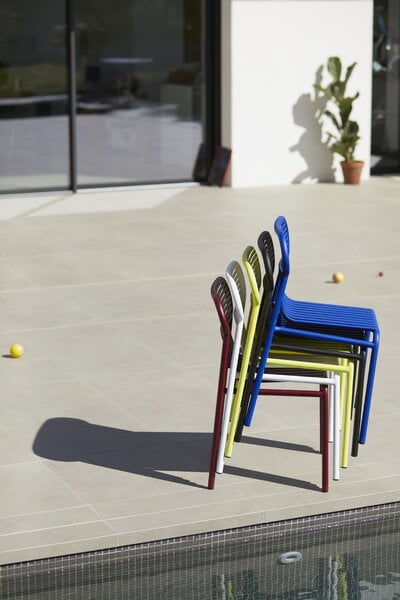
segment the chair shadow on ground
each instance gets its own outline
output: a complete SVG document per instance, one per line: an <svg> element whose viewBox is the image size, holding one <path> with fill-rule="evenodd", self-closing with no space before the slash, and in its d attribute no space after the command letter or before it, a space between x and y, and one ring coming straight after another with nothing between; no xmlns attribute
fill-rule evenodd
<svg viewBox="0 0 400 600"><path fill-rule="evenodd" d="M80 462L200 488L208 487L187 478L188 473L208 473L212 437L210 433L131 431L95 424L80 419L65 417L57 417L45 421L36 435L33 445L33 450L36 455L50 460L68 462ZM316 485L304 480L227 465L224 472L239 476L308 489L320 489ZM243 443L259 445L311 453L319 453L310 446L260 438L243 437ZM185 472L184 476L175 475L175 472Z"/></svg>

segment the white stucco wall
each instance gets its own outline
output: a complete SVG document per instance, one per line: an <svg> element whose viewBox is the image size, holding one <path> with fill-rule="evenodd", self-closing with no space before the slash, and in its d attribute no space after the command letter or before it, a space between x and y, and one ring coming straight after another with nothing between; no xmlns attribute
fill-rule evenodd
<svg viewBox="0 0 400 600"><path fill-rule="evenodd" d="M339 157L335 157L321 144L321 131L316 119L317 108L313 86L319 67L326 64L328 56L338 55L346 68L351 62L358 62L349 83L349 92L360 91L360 96L355 103L353 115L360 125L361 139L355 157L366 162L362 178L369 177L370 157L372 33L373 21L373 0L222 0L222 144L232 148L231 186L238 187L273 185L303 182L342 180Z"/></svg>

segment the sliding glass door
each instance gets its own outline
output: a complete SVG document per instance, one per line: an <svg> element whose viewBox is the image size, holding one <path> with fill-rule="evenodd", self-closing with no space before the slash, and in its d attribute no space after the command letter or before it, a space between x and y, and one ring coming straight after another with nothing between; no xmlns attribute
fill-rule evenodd
<svg viewBox="0 0 400 600"><path fill-rule="evenodd" d="M190 180L198 151L204 139L205 117L204 60L203 56L204 38L202 0L119 0L111 5L109 0L79 0L76 8L77 157L78 187L89 185Z"/></svg>
<svg viewBox="0 0 400 600"><path fill-rule="evenodd" d="M65 11L65 0L1 0L0 5L1 34L0 39L0 191L23 191L39 189L69 188L68 106L67 85Z"/></svg>
<svg viewBox="0 0 400 600"><path fill-rule="evenodd" d="M387 173L400 171L400 8L398 0L374 0L374 27L373 70L372 155L371 161L372 173Z"/></svg>
<svg viewBox="0 0 400 600"><path fill-rule="evenodd" d="M217 53L210 52L212 21L215 2L210 0L36 0L0 0L2 31L0 38L0 191L60 189L202 180L216 142L210 97L215 81L213 77L218 59Z"/></svg>

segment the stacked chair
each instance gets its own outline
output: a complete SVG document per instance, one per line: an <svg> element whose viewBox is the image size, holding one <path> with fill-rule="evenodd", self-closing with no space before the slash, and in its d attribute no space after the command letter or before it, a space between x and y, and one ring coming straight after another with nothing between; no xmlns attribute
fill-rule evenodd
<svg viewBox="0 0 400 600"><path fill-rule="evenodd" d="M218 277L211 286L211 293L219 316L222 342L218 383L217 399L214 423L214 430L208 484L209 489L213 489L215 485L215 474L223 472L224 460L225 435L229 422L229 414L234 388L235 371L233 367L235 348L239 348L237 333L234 340L232 336L233 304L228 285L224 278ZM320 398L320 451L322 455L322 491L327 492L329 488L328 446L329 436L329 412L328 383L338 385L337 381L322 377L313 377L311 382L319 384L319 390L263 389L259 392L271 395L279 395L307 397L313 396ZM273 381L301 381L310 382L310 378L305 377L304 371L300 377L292 370L290 374L285 375L283 371L275 374L269 373L264 380Z"/></svg>
<svg viewBox="0 0 400 600"><path fill-rule="evenodd" d="M211 287L211 292L218 314L223 342L222 347L208 487L212 489L215 484L215 473L223 473L224 457L231 457L234 443L241 440L243 426L251 424L259 395L282 395L302 397L313 395L320 398L320 450L322 454L322 491L328 491L328 461L327 440L332 441L333 457L333 479L339 479L339 452L341 467L348 467L351 422L353 418L353 436L351 454L357 456L359 443L365 443L372 397L379 345L379 327L373 309L291 300L285 292L290 270L289 254L290 248L288 223L283 216L276 218L274 228L278 237L281 254L276 281L274 277L275 253L272 237L266 230L258 237L258 247L262 256L264 271L263 277L258 254L254 247L248 246L243 253L242 260L247 276L247 284L240 264L234 260L226 269L225 277L216 278ZM316 384L317 389L264 389L265 384L275 382ZM251 299L245 324L245 312L247 296Z"/></svg>

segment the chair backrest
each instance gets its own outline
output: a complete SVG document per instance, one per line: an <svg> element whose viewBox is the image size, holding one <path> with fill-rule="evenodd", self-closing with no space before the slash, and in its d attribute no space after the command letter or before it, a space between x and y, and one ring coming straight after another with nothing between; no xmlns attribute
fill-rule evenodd
<svg viewBox="0 0 400 600"><path fill-rule="evenodd" d="M275 254L273 240L271 235L269 231L263 231L259 236L257 241L258 245L263 261L266 275L268 276L271 287L273 287L274 283L275 258Z"/></svg>
<svg viewBox="0 0 400 600"><path fill-rule="evenodd" d="M250 294L252 306L260 304L260 297L261 275L261 269L258 255L256 249L252 246L247 246L244 251L242 255L242 260L245 267L246 271L249 281L251 294Z"/></svg>
<svg viewBox="0 0 400 600"><path fill-rule="evenodd" d="M242 354L238 380L235 393L232 404L231 417L231 422L225 452L225 456L230 456L232 452L234 437L240 413L242 398L247 378L247 373L250 360L257 323L260 305L260 299L259 288L261 280L261 272L260 265L257 253L254 247L248 246L244 251L242 257L245 268L249 275L250 287L250 305L245 336L243 337L242 350ZM231 278L230 282L234 304L239 304L238 309L241 310L242 306L241 296L235 279ZM240 265L236 264L236 270L239 274L241 270ZM245 280L240 277L240 285L245 284Z"/></svg>
<svg viewBox="0 0 400 600"><path fill-rule="evenodd" d="M282 216L279 216L275 221L274 228L280 244L281 256L279 263L278 274L274 290L272 301L274 306L277 306L277 310L280 311L285 292L288 278L290 271L290 263L289 254L290 250L289 231L286 219ZM276 322L272 324L275 327Z"/></svg>
<svg viewBox="0 0 400 600"><path fill-rule="evenodd" d="M238 311L238 315L233 314L236 319L240 318L244 321L244 314L246 303L246 283L243 271L240 264L234 260L227 266L226 273L226 278L233 298L234 312Z"/></svg>
<svg viewBox="0 0 400 600"><path fill-rule="evenodd" d="M223 340L230 340L232 343L232 338L231 334L233 317L233 301L227 281L222 276L218 276L213 282L211 286L211 295L217 310L220 323L221 336Z"/></svg>
<svg viewBox="0 0 400 600"><path fill-rule="evenodd" d="M253 262L247 261L245 262L246 270L253 296L260 300L260 306L259 310L255 336L257 339L260 335L264 337L267 324L270 319L271 309L272 303L271 303L274 286L273 279L271 279L270 274L266 272L263 277L263 291L260 298L260 294L259 263L256 262L253 255ZM256 343L257 353L263 344L263 340L259 339Z"/></svg>
<svg viewBox="0 0 400 600"><path fill-rule="evenodd" d="M266 272L263 281L264 288L262 302L259 324L263 332L263 358L267 359L272 342L276 325L278 320L289 273L289 235L287 223L285 217L281 216L275 220L274 228L279 240L282 255L279 264L278 274L275 286Z"/></svg>
<svg viewBox="0 0 400 600"><path fill-rule="evenodd" d="M233 316L235 323L235 330L232 334L234 345L233 356L232 360L235 361L239 354L240 348L244 347L246 336L245 318L244 311L246 300L246 284L244 274L240 264L236 261L232 261L227 267L225 275L230 291L233 303ZM236 362L233 367L236 369Z"/></svg>

